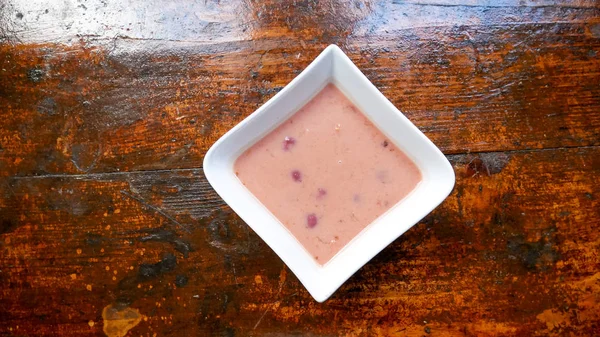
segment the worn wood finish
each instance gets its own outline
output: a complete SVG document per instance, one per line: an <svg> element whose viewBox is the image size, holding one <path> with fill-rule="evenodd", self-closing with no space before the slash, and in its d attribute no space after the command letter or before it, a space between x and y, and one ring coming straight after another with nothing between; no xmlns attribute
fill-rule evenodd
<svg viewBox="0 0 600 337"><path fill-rule="evenodd" d="M599 335L600 324L600 3L591 0L497 1L446 0L366 1L209 1L169 3L157 0L134 4L100 1L49 3L8 0L0 4L0 335L285 336L494 336ZM204 153L217 138L257 108L293 78L329 43L339 44L383 93L447 154L457 173L457 184L452 194L440 207L377 256L322 305L315 302L277 256L225 205L208 185L200 168Z"/></svg>
<svg viewBox="0 0 600 337"><path fill-rule="evenodd" d="M312 12L301 14L293 22L280 22L289 10L293 13L304 7L277 7L265 21L265 32L251 41L227 41L206 46L171 42L165 47L152 42L119 38L91 42L88 38L74 44L5 44L0 50L2 67L0 109L6 113L0 129L2 145L1 175L30 175L50 173L80 173L198 167L208 147L222 134L252 112L299 73L328 43L338 43L386 96L447 153L454 153L600 145L600 139L600 8L544 8L545 15L520 7L485 7L486 17L480 7L460 7L459 15L447 7L433 7L446 16L439 17L422 15L440 27L407 28L398 23L413 6L401 4L388 9L389 16L362 19L354 34L332 27L335 34L329 35L325 17L316 17L324 22L306 22ZM537 17L557 19L552 15L561 15L559 22L530 22ZM288 30L306 27L298 32L314 37L296 36ZM521 17L501 20L508 12ZM489 17L490 25L473 25ZM464 24L446 26L455 19Z"/></svg>
<svg viewBox="0 0 600 337"><path fill-rule="evenodd" d="M591 148L449 156L459 177L454 192L444 204L364 267L327 302L318 305L276 256L210 189L201 170L120 173L63 177L11 178L4 187L3 209L2 300L6 311L0 320L4 333L10 328L16 333L96 332L102 329L102 309L110 304L138 309L147 318L135 328L135 334L169 334L266 335L270 333L330 335L388 335L398 332L418 336L426 330L454 335L577 333L590 334L600 328L599 304L600 280L599 232L600 186L596 172L600 164L600 148Z"/></svg>

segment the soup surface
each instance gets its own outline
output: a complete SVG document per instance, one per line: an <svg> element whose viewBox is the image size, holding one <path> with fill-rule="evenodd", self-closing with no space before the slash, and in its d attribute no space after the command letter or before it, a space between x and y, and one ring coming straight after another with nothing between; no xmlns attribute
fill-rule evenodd
<svg viewBox="0 0 600 337"><path fill-rule="evenodd" d="M421 173L413 161L383 135L335 85L329 84L290 118L243 153L234 164L236 175L255 197L288 229L319 264L325 264L361 231L411 192L422 179Z"/></svg>

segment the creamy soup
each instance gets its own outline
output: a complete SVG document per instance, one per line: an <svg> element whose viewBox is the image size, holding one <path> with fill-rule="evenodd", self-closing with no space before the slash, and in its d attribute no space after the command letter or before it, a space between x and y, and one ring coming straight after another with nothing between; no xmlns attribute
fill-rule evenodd
<svg viewBox="0 0 600 337"><path fill-rule="evenodd" d="M334 84L329 84L290 118L243 153L236 161L234 167L237 176L248 189L295 237L319 264L325 264L349 242L366 227L410 193L422 179L421 173L413 161L379 131L345 95Z"/></svg>

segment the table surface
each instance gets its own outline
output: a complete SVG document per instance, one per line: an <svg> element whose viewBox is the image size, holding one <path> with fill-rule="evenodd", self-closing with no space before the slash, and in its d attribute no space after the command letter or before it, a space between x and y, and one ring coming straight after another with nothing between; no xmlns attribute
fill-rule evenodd
<svg viewBox="0 0 600 337"><path fill-rule="evenodd" d="M398 0L386 1L296 0L230 0L109 2L100 0L53 2L4 0L0 6L0 335L217 336L505 336L522 335L591 336L600 333L600 2L591 0ZM360 270L325 303L316 303L282 261L224 204L207 183L200 165L209 145L284 87L328 45L337 43L379 89L446 154L457 175L455 190L441 206L394 242Z"/></svg>

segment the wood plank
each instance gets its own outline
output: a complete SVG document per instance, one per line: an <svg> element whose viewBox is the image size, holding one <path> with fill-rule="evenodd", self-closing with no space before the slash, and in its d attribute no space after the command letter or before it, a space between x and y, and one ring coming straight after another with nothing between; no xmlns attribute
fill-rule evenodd
<svg viewBox="0 0 600 337"><path fill-rule="evenodd" d="M595 1L511 1L492 2L411 0L407 1L375 2L345 6L332 1L292 3L276 1L215 3L211 1L174 6L145 2L131 6L94 0L84 5L74 3L6 2L0 15L0 109L4 121L0 125L0 175L30 175L54 173L87 173L198 167L209 145L281 89L329 43L340 44L368 77L402 110L447 153L455 153L599 145L600 65L600 8Z"/></svg>
<svg viewBox="0 0 600 337"><path fill-rule="evenodd" d="M144 51L125 53L122 45L116 55L101 47L42 45L0 46L0 63L5 70L0 78L0 106L4 120L0 127L0 175L29 175L53 173L82 173L200 167L206 149L221 135L248 115L284 86L326 46L323 42L302 45L291 39L266 39L247 44L226 44L149 54ZM446 153L455 153L600 145L600 34L593 33L588 25L570 24L516 25L518 26L482 27L418 28L378 37L374 45L371 38L356 38L345 41L343 47L376 86Z"/></svg>
<svg viewBox="0 0 600 337"><path fill-rule="evenodd" d="M531 335L593 335L600 325L600 230L600 146L573 149L558 149L455 155L449 156L457 174L457 186L449 198L434 212L383 251L322 305L315 302L277 257L210 189L200 169L166 171L3 178L0 182L0 283L0 335L95 335L103 329L103 309L107 307L141 318L131 330L132 335L224 335L228 336L275 335L421 336L428 333L452 336Z"/></svg>
<svg viewBox="0 0 600 337"><path fill-rule="evenodd" d="M246 41L267 37L302 37L306 40L362 35L384 25L388 31L393 26L407 28L436 26L493 25L524 23L561 22L590 22L590 18L598 15L599 4L592 0L487 0L483 1L465 0L421 0L365 1L349 4L335 0L292 2L274 0L252 1L205 1L177 3L150 1L133 3L109 2L101 0L89 0L84 4L76 2L43 2L6 0L0 14L0 41L5 40L17 43L76 43L82 39L101 40L113 40L117 38L144 40L146 50L152 50L152 41L159 41L159 45L187 42L218 43L237 41Z"/></svg>

